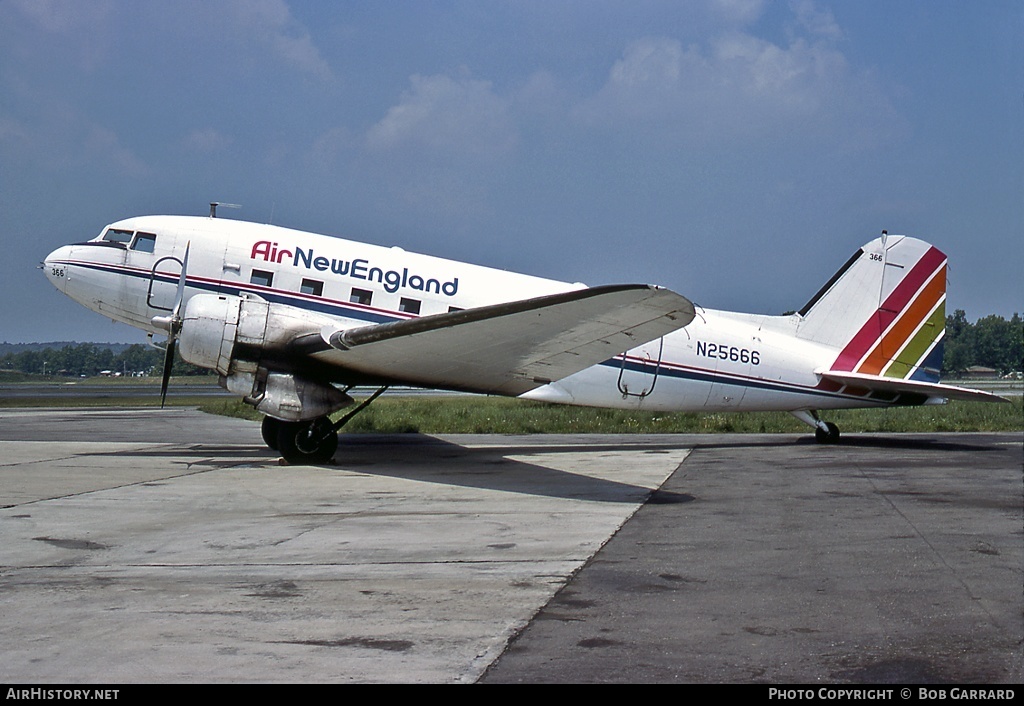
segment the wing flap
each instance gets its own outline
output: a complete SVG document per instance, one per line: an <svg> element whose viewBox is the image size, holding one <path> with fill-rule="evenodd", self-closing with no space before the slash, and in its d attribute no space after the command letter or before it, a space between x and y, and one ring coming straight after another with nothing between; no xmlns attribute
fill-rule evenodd
<svg viewBox="0 0 1024 706"><path fill-rule="evenodd" d="M320 359L360 374L414 385L508 395L517 395L579 371L687 325L695 317L692 302L669 290L643 285L615 285L580 290L408 320L342 330L327 327L320 334L332 349L318 355Z"/></svg>
<svg viewBox="0 0 1024 706"><path fill-rule="evenodd" d="M927 396L974 401L997 402L1010 402L1003 397L979 390L948 385L843 371L826 370L828 371L816 371L822 378L851 387L888 392L922 394Z"/></svg>

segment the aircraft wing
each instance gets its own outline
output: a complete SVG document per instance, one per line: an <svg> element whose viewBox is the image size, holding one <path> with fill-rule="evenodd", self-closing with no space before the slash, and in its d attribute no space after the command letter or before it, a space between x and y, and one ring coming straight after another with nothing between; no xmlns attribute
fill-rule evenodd
<svg viewBox="0 0 1024 706"><path fill-rule="evenodd" d="M922 394L931 397L976 401L999 402L1010 402L1007 399L984 391L936 383L931 383L844 371L816 371L822 378L851 387L889 392Z"/></svg>
<svg viewBox="0 0 1024 706"><path fill-rule="evenodd" d="M402 321L345 329L326 327L320 333L331 349L318 354L316 358L366 376L404 384L515 396L580 371L687 325L695 317L692 302L670 290L643 285L614 285L579 290Z"/></svg>

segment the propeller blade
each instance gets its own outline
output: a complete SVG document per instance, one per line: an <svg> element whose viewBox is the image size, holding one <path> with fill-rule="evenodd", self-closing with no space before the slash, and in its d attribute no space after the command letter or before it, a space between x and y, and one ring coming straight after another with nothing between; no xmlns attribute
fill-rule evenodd
<svg viewBox="0 0 1024 706"><path fill-rule="evenodd" d="M161 387L160 400L160 407L164 408L174 357L176 343L176 339L172 334L168 339L166 347Z"/></svg>
<svg viewBox="0 0 1024 706"><path fill-rule="evenodd" d="M190 241L188 241L182 262L182 266L176 291L175 299L172 311L172 316L175 320L180 318L181 308L183 302L184 292L186 284L190 245Z"/></svg>
<svg viewBox="0 0 1024 706"><path fill-rule="evenodd" d="M183 320L181 313L187 279L187 273L190 245L190 240L186 245L186 249L182 261L182 266L176 291L174 304L171 315L168 319L168 334L162 376L160 399L160 407L164 408L173 363L177 337L180 332Z"/></svg>

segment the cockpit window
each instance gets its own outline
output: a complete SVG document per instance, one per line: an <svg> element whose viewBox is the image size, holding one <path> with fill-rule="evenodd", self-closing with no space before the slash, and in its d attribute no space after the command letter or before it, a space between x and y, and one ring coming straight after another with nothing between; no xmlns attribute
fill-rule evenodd
<svg viewBox="0 0 1024 706"><path fill-rule="evenodd" d="M110 228L105 232L103 237L104 241L122 243L126 245L131 242L134 234L133 231Z"/></svg>
<svg viewBox="0 0 1024 706"><path fill-rule="evenodd" d="M148 253L153 253L155 249L155 245L156 235L152 233L138 232L135 237L135 239L131 246L131 249L136 251Z"/></svg>

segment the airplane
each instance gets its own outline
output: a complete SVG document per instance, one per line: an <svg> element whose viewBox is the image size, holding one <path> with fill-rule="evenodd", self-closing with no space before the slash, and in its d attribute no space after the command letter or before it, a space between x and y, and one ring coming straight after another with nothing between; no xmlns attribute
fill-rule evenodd
<svg viewBox="0 0 1024 706"><path fill-rule="evenodd" d="M46 276L58 290L97 313L167 339L160 397L164 403L175 349L189 363L218 372L220 384L263 414L262 439L290 464L326 463L336 455L339 429L389 387L398 385L499 395L573 405L656 411L787 411L814 429L819 443L837 443L840 429L819 416L819 410L940 404L949 399L1005 401L993 394L939 383L945 325L946 255L925 241L885 232L856 251L802 308L788 315L776 316L709 310L668 289L644 284L584 286L277 226L217 217L213 203L209 216L139 216L111 223L90 241L58 247L43 260ZM378 389L358 406L348 392L369 385ZM355 404L355 408L335 422L328 416Z"/></svg>

